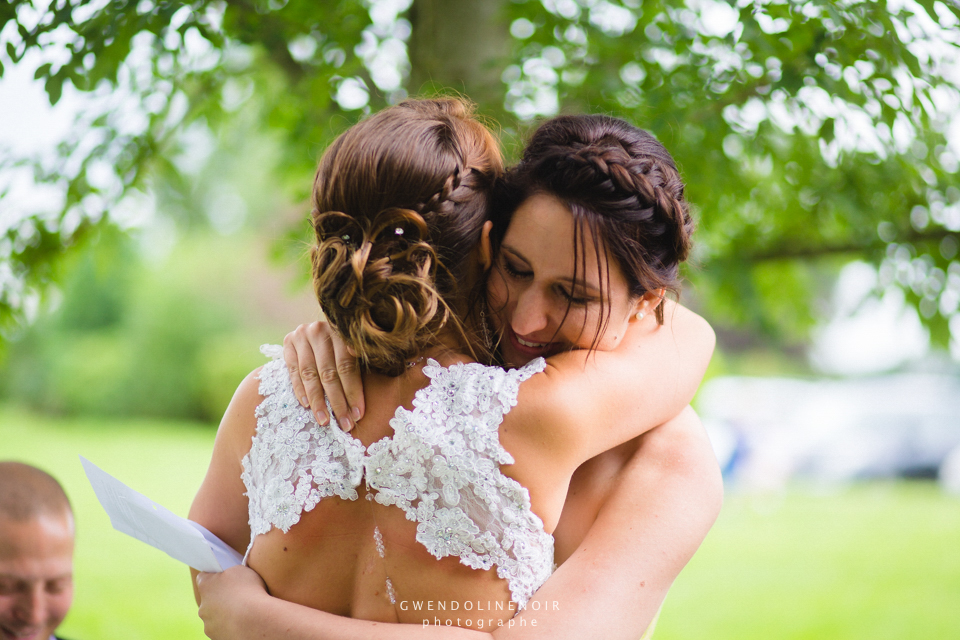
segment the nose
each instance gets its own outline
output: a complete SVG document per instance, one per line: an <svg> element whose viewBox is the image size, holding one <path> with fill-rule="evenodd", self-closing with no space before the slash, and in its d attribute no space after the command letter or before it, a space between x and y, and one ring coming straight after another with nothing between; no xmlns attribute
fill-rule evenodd
<svg viewBox="0 0 960 640"><path fill-rule="evenodd" d="M531 286L519 293L513 315L510 321L511 327L516 334L523 336L528 336L547 327L549 323L546 300L543 295Z"/></svg>
<svg viewBox="0 0 960 640"><path fill-rule="evenodd" d="M47 608L46 597L42 583L34 586L29 590L21 594L17 601L16 614L17 619L26 624L33 626L39 626L46 622L47 618Z"/></svg>

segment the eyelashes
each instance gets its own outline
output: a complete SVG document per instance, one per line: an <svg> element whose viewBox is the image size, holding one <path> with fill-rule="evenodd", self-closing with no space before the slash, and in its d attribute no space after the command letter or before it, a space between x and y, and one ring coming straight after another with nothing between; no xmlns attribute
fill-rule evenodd
<svg viewBox="0 0 960 640"><path fill-rule="evenodd" d="M530 271L524 271L515 267L508 258L501 254L501 264L504 270L507 274L516 279L526 279L532 277L533 273Z"/></svg>
<svg viewBox="0 0 960 640"><path fill-rule="evenodd" d="M509 258L501 253L500 264L503 270L511 279L518 280L526 280L531 279L534 275L532 271L526 271L516 267ZM553 287L555 291L572 306L585 306L594 301L594 298L577 296L558 284Z"/></svg>
<svg viewBox="0 0 960 640"><path fill-rule="evenodd" d="M593 301L591 298L581 297L575 296L564 288L558 286L557 289L560 294L573 306L584 306Z"/></svg>

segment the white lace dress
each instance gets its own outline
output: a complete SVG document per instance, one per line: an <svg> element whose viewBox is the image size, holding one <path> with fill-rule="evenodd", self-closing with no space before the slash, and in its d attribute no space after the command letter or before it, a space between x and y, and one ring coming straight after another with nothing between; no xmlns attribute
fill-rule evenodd
<svg viewBox="0 0 960 640"><path fill-rule="evenodd" d="M265 346L260 351L274 359L261 370L259 392L265 399L256 409L257 429L248 455L244 457L242 478L247 490L252 547L255 537L275 527L285 532L325 497L337 496L345 500L358 500L357 486L364 480L370 496L382 505L395 505L404 511L408 520L418 522L416 538L434 557L459 556L460 562L474 569L496 568L499 577L508 581L513 601L523 606L553 571L553 539L530 507L529 491L500 471L500 464L513 464L513 457L500 445L498 428L504 416L515 405L520 383L546 367L542 357L512 371L475 363L443 367L430 358L422 371L432 382L415 394L412 411L399 407L390 422L395 434L365 447L361 442L335 426L320 426L296 400L279 347ZM382 556L379 530L374 533Z"/></svg>

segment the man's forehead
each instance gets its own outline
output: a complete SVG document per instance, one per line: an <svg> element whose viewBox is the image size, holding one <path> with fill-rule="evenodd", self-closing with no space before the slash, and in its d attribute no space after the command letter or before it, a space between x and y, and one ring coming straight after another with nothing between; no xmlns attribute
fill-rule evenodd
<svg viewBox="0 0 960 640"><path fill-rule="evenodd" d="M74 533L72 517L67 513L59 516L42 515L22 521L0 518L0 566L6 561L17 559L26 559L43 560L49 558L66 557L71 559L73 551Z"/></svg>
<svg viewBox="0 0 960 640"><path fill-rule="evenodd" d="M49 548L47 553L39 554L32 553L17 555L0 555L0 581L9 582L42 582L58 580L72 577L73 569L73 561L72 554L69 549L62 548L58 550L54 548Z"/></svg>

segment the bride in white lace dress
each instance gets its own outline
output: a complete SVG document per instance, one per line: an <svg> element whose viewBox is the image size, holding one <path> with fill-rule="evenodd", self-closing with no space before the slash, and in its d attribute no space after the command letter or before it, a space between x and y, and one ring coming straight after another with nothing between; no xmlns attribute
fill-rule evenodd
<svg viewBox="0 0 960 640"><path fill-rule="evenodd" d="M242 384L221 425L210 470L190 515L237 548L247 548L247 559L274 596L321 610L369 620L422 623L431 618L478 629L507 622L551 574L554 532L572 475L581 463L637 436L652 425L615 419L648 409L615 367L591 368L590 359L564 354L510 371L468 362L475 354L463 355L486 329L463 324L463 289L476 280L476 248L484 219L486 190L500 168L493 139L452 101L410 102L381 112L342 135L324 157L316 178L314 223L319 243L314 256L316 290L327 318L363 363L366 411L349 434L322 426L298 401L281 362L272 362ZM611 349L630 337L628 330L657 308L662 292L604 297L604 287L620 286L616 264L603 261L586 227L581 282L596 282L597 305L589 305L573 280L567 297L583 310L578 327ZM550 200L533 201L540 221L553 221ZM521 352L550 344L509 335Z"/></svg>

